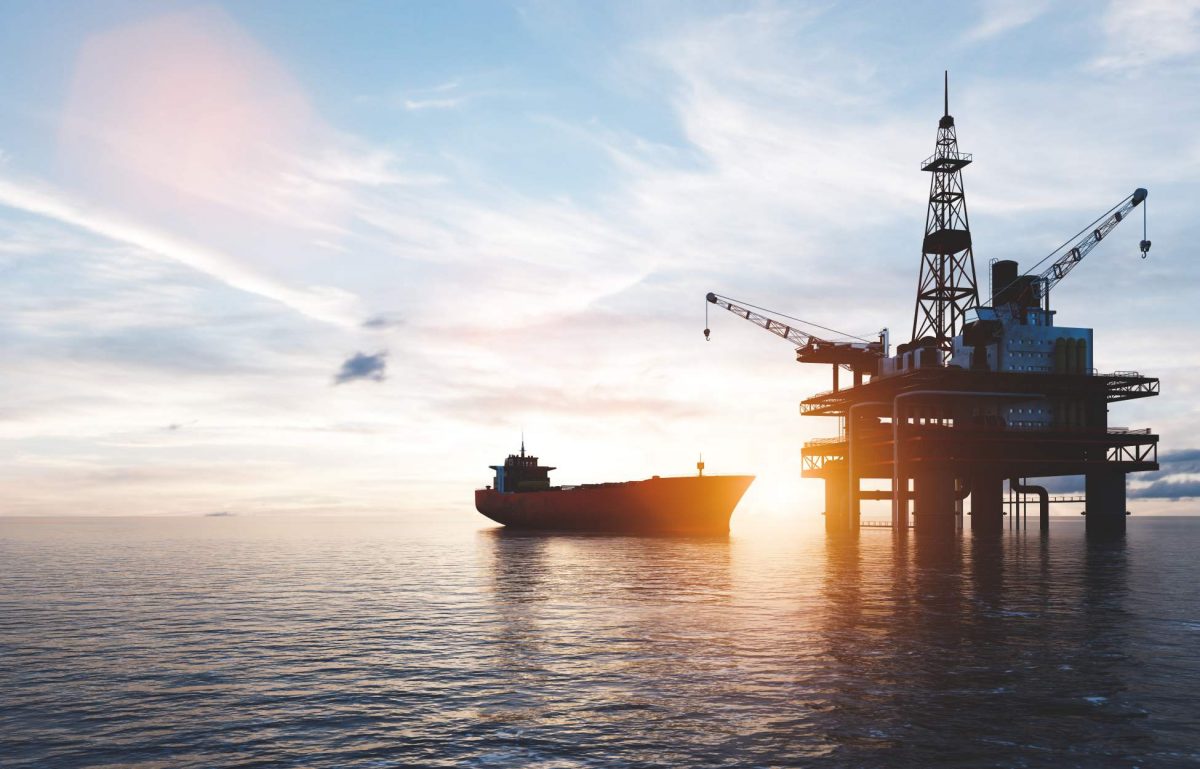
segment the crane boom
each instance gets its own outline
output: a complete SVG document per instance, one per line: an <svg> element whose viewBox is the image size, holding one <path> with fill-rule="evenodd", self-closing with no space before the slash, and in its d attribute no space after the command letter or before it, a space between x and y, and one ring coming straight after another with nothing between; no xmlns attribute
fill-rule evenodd
<svg viewBox="0 0 1200 769"><path fill-rule="evenodd" d="M797 361L808 363L825 363L854 372L857 380L863 374L875 374L878 360L887 354L887 329L882 331L878 341L836 342L820 338L736 303L731 299L709 292L706 296L707 301L747 320L795 345ZM852 336L830 329L824 329L842 336ZM709 336L709 329L705 328L705 337Z"/></svg>
<svg viewBox="0 0 1200 769"><path fill-rule="evenodd" d="M707 301L745 319L799 347L807 346L815 337L771 318L736 304L725 297L709 292L706 297Z"/></svg>
<svg viewBox="0 0 1200 769"><path fill-rule="evenodd" d="M1047 297L1050 290L1060 282L1103 238L1132 212L1135 207L1144 202L1148 194L1146 188L1137 188L1134 192L1119 203L1114 211L1085 228L1086 234L1074 242L1072 246L1038 276L1037 281L1041 288L1041 299ZM1143 239L1141 243L1142 255L1146 255L1150 247L1150 241Z"/></svg>

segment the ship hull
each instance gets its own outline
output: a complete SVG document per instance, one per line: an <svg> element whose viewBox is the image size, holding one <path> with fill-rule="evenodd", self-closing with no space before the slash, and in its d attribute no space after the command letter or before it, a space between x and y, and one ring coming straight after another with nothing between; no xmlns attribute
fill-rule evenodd
<svg viewBox="0 0 1200 769"><path fill-rule="evenodd" d="M506 493L485 489L474 492L478 512L507 527L529 529L646 533L727 533L732 512L753 480L755 476L691 476L549 489L542 491Z"/></svg>

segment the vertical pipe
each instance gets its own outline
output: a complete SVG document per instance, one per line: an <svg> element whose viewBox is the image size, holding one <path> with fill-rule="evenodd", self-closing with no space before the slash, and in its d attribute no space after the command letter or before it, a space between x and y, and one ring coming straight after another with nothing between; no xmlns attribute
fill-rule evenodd
<svg viewBox="0 0 1200 769"><path fill-rule="evenodd" d="M1048 514L1049 508L1048 490L1042 486L1024 483L1019 479L1014 477L1009 480L1010 488L1022 493L1032 493L1038 495L1039 505L1039 529L1043 534L1048 532L1049 526Z"/></svg>

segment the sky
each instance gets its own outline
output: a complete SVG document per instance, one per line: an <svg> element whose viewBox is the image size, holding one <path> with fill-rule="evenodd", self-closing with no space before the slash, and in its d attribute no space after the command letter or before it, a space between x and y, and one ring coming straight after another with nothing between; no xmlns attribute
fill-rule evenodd
<svg viewBox="0 0 1200 769"><path fill-rule="evenodd" d="M993 258L1033 263L1139 186L1147 188L1151 257L1139 259L1140 221L1119 227L1054 293L1058 324L1095 328L1097 368L1160 376L1163 395L1116 406L1109 423L1160 432L1162 471L1130 480L1134 514L1192 513L1200 487L1200 348L1195 344L1200 271L1191 255L1200 230L1200 2L1131 3L327 2L1 2L0 12L0 458L0 515L473 513L471 495L522 436L564 484L692 473L702 451L709 472L759 475L741 507L751 517L819 516L822 483L799 479L802 442L836 432L835 420L798 416L799 400L829 387L829 368L798 365L787 343L727 314L708 317L713 340L704 342L705 292L714 291L865 336L889 327L894 343L910 336L928 184L918 165L933 149L946 69L961 149L976 159L963 173L979 274Z"/></svg>

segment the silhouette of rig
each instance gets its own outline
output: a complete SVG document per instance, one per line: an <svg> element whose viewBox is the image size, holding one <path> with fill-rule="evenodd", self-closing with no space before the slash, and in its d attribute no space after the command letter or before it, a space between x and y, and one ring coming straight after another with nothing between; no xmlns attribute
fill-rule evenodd
<svg viewBox="0 0 1200 769"><path fill-rule="evenodd" d="M1092 328L1055 326L1049 292L1114 228L1146 200L1147 190L1139 188L1034 266L1032 271L1021 275L1016 261L992 260L989 305L980 303L962 173L973 157L959 151L954 118L949 114L947 75L944 114L939 120L935 150L920 166L932 176L911 340L891 352L886 328L877 339L857 338L817 326L840 337L831 341L796 327L816 325L709 292L706 300L794 343L798 362L830 364L833 368L833 389L802 400L802 415L838 417L839 435L807 442L802 450L802 476L824 480L826 529L832 533L858 531L862 499L892 501L891 527L902 532L912 526L918 536L952 534L962 526L964 503L969 497L971 528L975 533L998 533L1004 529L1006 480L1010 501L1037 497L1041 530L1048 530L1050 495L1035 479L1084 475L1088 534L1120 534L1126 530L1126 474L1158 469L1156 433L1109 426L1110 404L1159 394L1159 379L1126 370L1103 374L1094 368ZM863 478L890 481L889 489L861 490ZM852 374L852 386L840 387L839 372ZM1143 259L1151 248L1144 231L1140 247Z"/></svg>

